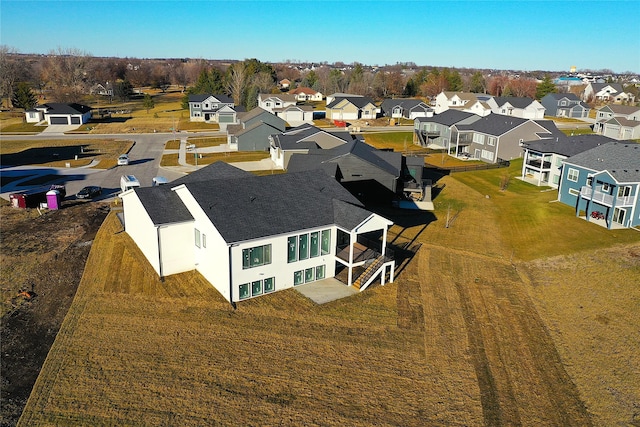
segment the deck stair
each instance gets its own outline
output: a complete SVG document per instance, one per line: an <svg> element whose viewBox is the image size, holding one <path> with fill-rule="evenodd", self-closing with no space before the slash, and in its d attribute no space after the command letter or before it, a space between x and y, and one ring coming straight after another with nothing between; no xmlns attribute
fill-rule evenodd
<svg viewBox="0 0 640 427"><path fill-rule="evenodd" d="M386 267L390 266L393 271L394 263L393 258L389 258L383 255L381 255L373 261L357 279L353 282L352 286L362 291L368 287L380 273L384 273L386 271Z"/></svg>

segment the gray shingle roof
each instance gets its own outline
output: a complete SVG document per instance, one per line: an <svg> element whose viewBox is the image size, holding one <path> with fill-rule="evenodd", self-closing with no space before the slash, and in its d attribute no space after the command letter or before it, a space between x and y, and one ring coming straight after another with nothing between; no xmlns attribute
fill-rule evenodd
<svg viewBox="0 0 640 427"><path fill-rule="evenodd" d="M420 117L416 119L420 122L432 122L442 124L446 126L451 126L461 121L470 117L474 116L475 114L467 112L457 110L453 109L449 109L439 114L435 114L431 117Z"/></svg>
<svg viewBox="0 0 640 427"><path fill-rule="evenodd" d="M560 100L564 98L565 98L572 101L580 101L580 100L577 95L576 95L572 93L550 93L546 95L548 95L556 100Z"/></svg>
<svg viewBox="0 0 640 427"><path fill-rule="evenodd" d="M606 170L619 182L640 182L640 144L632 143L611 142L596 147L578 154L567 159L566 162L596 171L601 171Z"/></svg>
<svg viewBox="0 0 640 427"><path fill-rule="evenodd" d="M74 103L46 103L35 108L37 109L43 107L47 109L45 114L49 115L52 114L85 114L93 108L82 104Z"/></svg>
<svg viewBox="0 0 640 427"><path fill-rule="evenodd" d="M508 103L514 107L517 108L523 109L527 107L533 103L533 99L525 97L512 97L509 96L505 97L493 97L498 107L502 107L504 104Z"/></svg>
<svg viewBox="0 0 640 427"><path fill-rule="evenodd" d="M182 184L207 181L218 179L239 179L252 176L254 174L243 170L224 162L218 161L207 166L175 180L170 183L170 187L175 187Z"/></svg>
<svg viewBox="0 0 640 427"><path fill-rule="evenodd" d="M491 114L467 125L457 125L458 130L463 131L474 131L490 135L500 136L520 125L530 120L528 119L510 116L506 116L495 114Z"/></svg>
<svg viewBox="0 0 640 427"><path fill-rule="evenodd" d="M139 187L134 190L147 212L154 225L156 226L165 224L176 223L193 220L192 216L181 200L171 188L175 186L172 184L153 187Z"/></svg>
<svg viewBox="0 0 640 427"><path fill-rule="evenodd" d="M325 174L314 171L262 176L255 176L238 179L220 179L206 182L186 183L187 188L227 243L237 242L294 232L306 229L336 224L346 227L359 219L362 221L372 214L362 209L362 204L334 179ZM358 209L345 209L345 204L338 204L340 209L334 210L334 200L338 200Z"/></svg>
<svg viewBox="0 0 640 427"><path fill-rule="evenodd" d="M545 139L533 141L525 142L524 145L531 150L542 153L554 153L570 157L598 146L614 141L613 139L601 135L591 134L568 136L561 134L549 139Z"/></svg>
<svg viewBox="0 0 640 427"><path fill-rule="evenodd" d="M347 100L354 105L360 109L364 107L369 104L375 105L374 101L370 98L361 96L357 97L350 96L348 97L338 97L333 100L330 104L325 107L328 108L333 108L339 103L343 100Z"/></svg>
<svg viewBox="0 0 640 427"><path fill-rule="evenodd" d="M210 97L216 98L219 102L227 104L233 104L233 99L226 95L218 94L194 94L188 96L188 102L202 102Z"/></svg>

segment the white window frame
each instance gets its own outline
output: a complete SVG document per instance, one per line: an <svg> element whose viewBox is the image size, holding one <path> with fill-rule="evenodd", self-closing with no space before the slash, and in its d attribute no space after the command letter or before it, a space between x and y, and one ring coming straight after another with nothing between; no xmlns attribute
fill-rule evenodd
<svg viewBox="0 0 640 427"><path fill-rule="evenodd" d="M568 192L570 195L577 196L581 193L580 192L578 189L573 188L569 188Z"/></svg>
<svg viewBox="0 0 640 427"><path fill-rule="evenodd" d="M194 242L196 247L201 248L201 232L196 228L194 228Z"/></svg>
<svg viewBox="0 0 640 427"><path fill-rule="evenodd" d="M579 178L579 170L574 168L569 168L567 174L567 179L572 182L577 182Z"/></svg>

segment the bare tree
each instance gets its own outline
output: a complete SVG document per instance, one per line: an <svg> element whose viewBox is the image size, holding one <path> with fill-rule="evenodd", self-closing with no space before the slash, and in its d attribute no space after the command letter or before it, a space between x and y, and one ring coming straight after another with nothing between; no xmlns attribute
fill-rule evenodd
<svg viewBox="0 0 640 427"><path fill-rule="evenodd" d="M266 72L259 72L253 76L252 80L252 84L257 87L259 93L270 93L275 88L275 84L270 73Z"/></svg>
<svg viewBox="0 0 640 427"><path fill-rule="evenodd" d="M241 105L242 100L242 96L246 86L246 77L245 66L243 62L237 62L230 66L230 77L228 83L228 91L233 99L235 105Z"/></svg>
<svg viewBox="0 0 640 427"><path fill-rule="evenodd" d="M60 48L50 52L46 66L47 78L54 90L54 96L58 102L74 102L79 101L82 95L86 92L85 83L87 79L87 73L91 55L87 52L72 48Z"/></svg>
<svg viewBox="0 0 640 427"><path fill-rule="evenodd" d="M18 63L12 55L18 52L16 49L2 44L0 47L0 105L3 99L7 99L6 103L7 107L11 107L11 100L13 96L13 89L18 73Z"/></svg>

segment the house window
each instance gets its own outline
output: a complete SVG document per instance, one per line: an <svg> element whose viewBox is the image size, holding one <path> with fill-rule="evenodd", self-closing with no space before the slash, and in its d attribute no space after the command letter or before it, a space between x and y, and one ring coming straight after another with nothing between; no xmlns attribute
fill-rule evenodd
<svg viewBox="0 0 640 427"><path fill-rule="evenodd" d="M271 263L271 244L262 246L258 246L253 248L243 249L243 269L246 269L269 264Z"/></svg>
<svg viewBox="0 0 640 427"><path fill-rule="evenodd" d="M202 234L202 247L205 248L206 248L206 236L203 232Z"/></svg>
<svg viewBox="0 0 640 427"><path fill-rule="evenodd" d="M316 257L320 255L319 238L319 232L312 232L310 235L310 256L311 258Z"/></svg>
<svg viewBox="0 0 640 427"><path fill-rule="evenodd" d="M273 278L268 278L264 280L264 293L269 293L274 291L275 289L275 278L271 277Z"/></svg>
<svg viewBox="0 0 640 427"><path fill-rule="evenodd" d="M569 194L575 196L577 196L581 193L580 192L579 190L574 188L570 188L568 191Z"/></svg>
<svg viewBox="0 0 640 427"><path fill-rule="evenodd" d="M593 182L593 177L588 177L586 183L587 186L591 187Z"/></svg>
<svg viewBox="0 0 640 427"><path fill-rule="evenodd" d="M496 140L496 138L494 137L488 137L488 142L486 143L490 146L495 146Z"/></svg>
<svg viewBox="0 0 640 427"><path fill-rule="evenodd" d="M610 193L611 189L611 185L608 183L602 183L602 192L609 193Z"/></svg>
<svg viewBox="0 0 640 427"><path fill-rule="evenodd" d="M569 181L576 182L578 181L579 173L579 171L578 170L573 168L569 168L567 176L567 178Z"/></svg>
<svg viewBox="0 0 640 427"><path fill-rule="evenodd" d="M195 246L199 248L201 247L201 233L198 229L194 229L195 233Z"/></svg>
<svg viewBox="0 0 640 427"><path fill-rule="evenodd" d="M559 175L553 175L553 176L552 180L553 184L558 185L559 183L559 177L560 179Z"/></svg>
<svg viewBox="0 0 640 427"><path fill-rule="evenodd" d="M194 104L194 108L200 108L200 104Z"/></svg>
<svg viewBox="0 0 640 427"><path fill-rule="evenodd" d="M320 280L325 278L325 265L320 265L322 266L318 266L315 268L316 280Z"/></svg>
<svg viewBox="0 0 640 427"><path fill-rule="evenodd" d="M309 282L314 281L315 277L315 269L313 268L307 268L305 271L305 283Z"/></svg>
<svg viewBox="0 0 640 427"><path fill-rule="evenodd" d="M330 252L331 230L323 230L321 234L321 254L324 255L329 254Z"/></svg>
<svg viewBox="0 0 640 427"><path fill-rule="evenodd" d="M308 241L309 235L307 234L302 234L304 235L300 235L298 240L299 242L298 252L298 256L299 260L303 260L308 258L309 256L309 252Z"/></svg>
<svg viewBox="0 0 640 427"><path fill-rule="evenodd" d="M567 104L567 102L563 100L560 102L561 107L562 106L568 105Z"/></svg>
<svg viewBox="0 0 640 427"><path fill-rule="evenodd" d="M297 261L297 243L298 239L297 236L293 236L288 238L288 263L294 262Z"/></svg>
<svg viewBox="0 0 640 427"><path fill-rule="evenodd" d="M250 284L247 283L239 285L239 299L245 299L249 297L249 285Z"/></svg>
<svg viewBox="0 0 640 427"><path fill-rule="evenodd" d="M209 108L209 105L208 104L204 104L204 108L207 109Z"/></svg>
<svg viewBox="0 0 640 427"><path fill-rule="evenodd" d="M302 270L294 272L294 286L300 285L304 283L304 270Z"/></svg>
<svg viewBox="0 0 640 427"><path fill-rule="evenodd" d="M486 150L482 150L481 155L481 157L487 160L492 161L494 160L494 153L490 151Z"/></svg>
<svg viewBox="0 0 640 427"><path fill-rule="evenodd" d="M253 281L251 285L251 290L252 296L255 296L260 295L263 293L262 290L262 281L260 280L256 281Z"/></svg>
<svg viewBox="0 0 640 427"><path fill-rule="evenodd" d="M476 143L480 144L484 144L484 135L482 134L473 133L473 142Z"/></svg>
<svg viewBox="0 0 640 427"><path fill-rule="evenodd" d="M270 102L266 102L265 104L268 108L269 106L270 108L271 104Z"/></svg>
<svg viewBox="0 0 640 427"><path fill-rule="evenodd" d="M618 190L618 197L626 197L630 196L631 192L631 188L630 186L626 186L624 187L619 187Z"/></svg>
<svg viewBox="0 0 640 427"><path fill-rule="evenodd" d="M556 157L555 160L555 165L556 167L560 167L562 164L562 158L558 157Z"/></svg>

